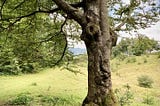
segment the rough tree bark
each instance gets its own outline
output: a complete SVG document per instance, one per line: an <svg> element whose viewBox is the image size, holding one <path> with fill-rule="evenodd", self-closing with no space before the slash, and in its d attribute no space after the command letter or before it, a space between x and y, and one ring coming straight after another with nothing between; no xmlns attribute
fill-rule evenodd
<svg viewBox="0 0 160 106"><path fill-rule="evenodd" d="M84 40L87 49L88 59L88 93L84 101L83 102L82 106L114 106L116 105L116 101L114 95L112 91L111 75L110 66L110 61L109 63L110 57L110 52L112 44L112 40L109 31L109 27L107 17L107 0L85 0L83 1L85 5L84 12L87 22L86 26L82 26L83 32L81 36L81 39Z"/></svg>
<svg viewBox="0 0 160 106"><path fill-rule="evenodd" d="M108 18L107 15L107 4L108 0L83 0L83 7L84 11L83 13L79 11L72 7L62 0L53 0L58 6L72 18L80 24L82 28L82 33L81 38L85 43L87 49L88 59L88 93L86 97L83 102L82 106L116 106L116 101L114 95L112 91L111 75L110 66L110 54L111 48L114 43L112 43L112 39L109 32Z"/></svg>

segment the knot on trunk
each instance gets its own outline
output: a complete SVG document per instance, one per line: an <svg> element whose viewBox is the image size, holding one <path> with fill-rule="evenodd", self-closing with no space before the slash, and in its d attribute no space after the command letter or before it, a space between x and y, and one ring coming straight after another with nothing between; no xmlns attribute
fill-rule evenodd
<svg viewBox="0 0 160 106"><path fill-rule="evenodd" d="M91 40L91 38L96 41L98 41L98 38L100 30L99 26L94 23L90 22L89 22L86 27L86 33L89 39Z"/></svg>

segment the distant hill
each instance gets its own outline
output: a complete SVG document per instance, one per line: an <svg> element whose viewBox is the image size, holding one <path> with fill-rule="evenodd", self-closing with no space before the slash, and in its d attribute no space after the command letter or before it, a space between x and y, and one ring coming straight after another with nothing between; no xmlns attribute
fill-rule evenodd
<svg viewBox="0 0 160 106"><path fill-rule="evenodd" d="M69 48L69 49L74 55L85 54L86 53L86 49L84 48Z"/></svg>

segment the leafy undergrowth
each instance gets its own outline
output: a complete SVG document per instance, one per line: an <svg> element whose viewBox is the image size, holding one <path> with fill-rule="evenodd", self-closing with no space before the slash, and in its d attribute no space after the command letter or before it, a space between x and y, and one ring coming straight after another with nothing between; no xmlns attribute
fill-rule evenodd
<svg viewBox="0 0 160 106"><path fill-rule="evenodd" d="M67 68L61 67L57 67L53 69L45 69L39 73L17 76L0 76L0 106L12 106L16 105L25 106L80 106L87 93L87 63L87 59L86 55L80 55L79 57L75 57L75 60L69 64ZM125 105L136 106L160 106L160 82L159 84L160 78L160 60L157 55L145 55L141 56L124 57L123 61L118 58L112 59L111 61L112 77L113 87L117 93L121 106L127 106ZM138 78L144 75L147 76L153 80L152 86L151 88L147 88L139 86ZM126 90L126 84L128 88Z"/></svg>

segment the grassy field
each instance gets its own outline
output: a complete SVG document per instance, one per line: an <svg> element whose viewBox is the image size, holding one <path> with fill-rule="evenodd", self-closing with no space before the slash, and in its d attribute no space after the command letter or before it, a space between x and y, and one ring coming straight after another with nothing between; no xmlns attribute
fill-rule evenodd
<svg viewBox="0 0 160 106"><path fill-rule="evenodd" d="M45 70L35 74L31 74L15 76L0 76L0 106L9 106L13 104L24 102L29 106L79 106L85 97L87 92L87 61L87 57L83 55L75 58L74 62L68 66L72 68L67 70L61 67L57 67L53 69L43 69ZM133 57L128 57L124 59L125 60L116 58L111 60L113 88L119 91L118 97L127 101L130 106L160 106L160 58L156 55L143 55L145 56ZM140 87L138 84L137 78L143 75L147 75L154 81L152 88L148 88ZM127 94L132 94L132 100L128 101L124 99ZM129 86L129 90L126 89L125 85ZM148 102L143 102L146 100Z"/></svg>

